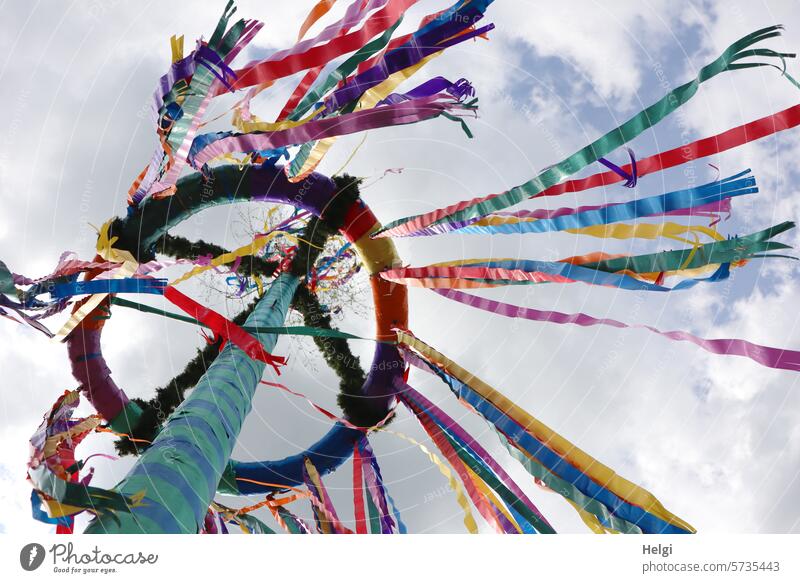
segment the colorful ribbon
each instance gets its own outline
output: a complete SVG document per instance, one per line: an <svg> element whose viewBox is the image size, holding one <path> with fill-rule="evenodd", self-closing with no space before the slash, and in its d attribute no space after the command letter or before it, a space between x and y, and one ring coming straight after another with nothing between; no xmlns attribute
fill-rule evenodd
<svg viewBox="0 0 800 583"><path fill-rule="evenodd" d="M755 49L749 48L760 42L780 35L780 27L772 26L757 31L730 45L719 58L702 68L696 78L670 92L657 102L639 113L626 122L545 171L535 178L506 192L459 203L421 215L396 220L385 226L376 236L406 236L426 227L447 221L456 223L484 216L537 196L588 165L609 154L662 120L694 96L701 84L725 71L770 65L770 63L737 63L740 59L753 56L781 59L794 56L765 49Z"/></svg>

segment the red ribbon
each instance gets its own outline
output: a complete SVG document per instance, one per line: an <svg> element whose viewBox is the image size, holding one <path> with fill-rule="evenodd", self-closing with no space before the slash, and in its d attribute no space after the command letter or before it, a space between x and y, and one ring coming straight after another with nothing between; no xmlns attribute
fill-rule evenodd
<svg viewBox="0 0 800 583"><path fill-rule="evenodd" d="M276 356L266 351L260 341L242 328L218 313L200 304L179 291L175 287L167 286L164 292L164 297L189 315L207 326L219 336L232 342L252 359L261 361L271 366L279 376L280 372L279 366L286 365L286 357Z"/></svg>
<svg viewBox="0 0 800 583"><path fill-rule="evenodd" d="M363 480L362 461L358 446L355 442L353 454L353 484L354 506L356 529L356 534L367 534L366 521L366 516L363 489Z"/></svg>
<svg viewBox="0 0 800 583"><path fill-rule="evenodd" d="M269 82L292 75L301 71L324 65L341 55L356 51L375 36L382 33L390 26L411 6L419 0L390 0L385 7L371 16L359 30L334 38L325 44L313 47L301 53L289 55L285 58L275 61L265 60L235 71L236 79L232 84L234 90L240 89ZM215 84L216 94L226 93L228 89L223 84Z"/></svg>
<svg viewBox="0 0 800 583"><path fill-rule="evenodd" d="M716 154L794 127L800 124L800 104L779 112L728 130L715 136L708 137L671 150L653 155L636 163L639 177L681 165L687 162ZM586 178L572 180L552 186L536 196L551 196L580 191L624 181L623 177L612 171L591 175ZM628 173L632 172L631 163L620 168Z"/></svg>

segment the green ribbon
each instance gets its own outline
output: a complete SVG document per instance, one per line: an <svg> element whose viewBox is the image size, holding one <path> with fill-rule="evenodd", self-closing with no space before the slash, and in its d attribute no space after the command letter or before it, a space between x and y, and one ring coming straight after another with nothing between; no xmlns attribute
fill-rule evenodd
<svg viewBox="0 0 800 583"><path fill-rule="evenodd" d="M392 344L396 343L393 341L379 341L372 338L363 337L333 329L321 328L306 326L280 326L276 327L254 326L241 326L245 331L256 334L263 333L285 335L296 335L318 337L329 337L350 340L364 340ZM137 310L142 312L160 315L172 319L201 326L207 328L208 326L193 318L125 299L116 296L111 299L112 304Z"/></svg>
<svg viewBox="0 0 800 583"><path fill-rule="evenodd" d="M365 497L369 516L369 524L370 534L382 534L380 513L371 496L368 490Z"/></svg>
<svg viewBox="0 0 800 583"><path fill-rule="evenodd" d="M551 490L573 502L587 512L595 516L605 526L621 533L628 534L642 534L641 529L634 524L610 514L606 506L595 499L587 496L581 492L572 484L551 473L540 463L524 454L504 435L489 423L510 455L520 463L528 473L542 482Z"/></svg>
<svg viewBox="0 0 800 583"><path fill-rule="evenodd" d="M91 486L86 486L76 482L69 482L60 478L42 463L36 469L29 469L28 474L35 489L62 504L91 510L97 514L120 512L128 512L133 503L131 499L119 493Z"/></svg>
<svg viewBox="0 0 800 583"><path fill-rule="evenodd" d="M288 118L295 121L300 120L304 114L330 90L352 73L362 63L387 46L393 33L402 21L402 15L395 24L388 29L379 37L366 44L332 72L328 76L324 81L311 89L298 104Z"/></svg>
<svg viewBox="0 0 800 583"><path fill-rule="evenodd" d="M785 222L750 235L712 242L697 247L692 258L688 260L693 248L635 256L630 256L583 264L580 266L614 273L623 270L629 270L636 273L654 273L701 267L710 264L727 263L750 258L766 251L791 248L787 245L767 240L794 227L794 222ZM763 257L774 257L774 255L767 255Z"/></svg>
<svg viewBox="0 0 800 583"><path fill-rule="evenodd" d="M0 261L0 293L2 293L16 296L17 292L17 288L14 284L12 274L4 262Z"/></svg>
<svg viewBox="0 0 800 583"><path fill-rule="evenodd" d="M493 472L489 471L481 464L459 443L454 440L447 428L431 418L442 430L444 436L456 452L460 459L502 499L505 503L519 514L539 532L545 534L555 534L555 530L538 516L501 482Z"/></svg>
<svg viewBox="0 0 800 583"><path fill-rule="evenodd" d="M775 66L770 63L735 63L741 59L749 57L790 58L795 54L780 53L767 49L747 49L756 43L780 35L781 26L771 26L752 33L729 46L718 59L702 68L695 79L671 91L660 100L634 116L624 123L560 162L549 168L533 179L487 200L474 203L425 225L434 225L446 222L461 222L480 217L512 206L537 195L617 149L667 117L694 96L702 83L725 71L765 66ZM415 220L421 215L395 220L381 229L379 233Z"/></svg>
<svg viewBox="0 0 800 583"><path fill-rule="evenodd" d="M297 121L332 88L340 81L344 79L349 75L363 62L385 47L389 42L393 33L402 21L402 16L396 23L377 38L365 45L327 76L326 80L310 90L288 117L292 120ZM302 144L299 150L289 165L289 176L296 176L304 166L306 161L316 145L317 140ZM340 113L347 113L347 110L340 110ZM349 104L352 110L354 104Z"/></svg>
<svg viewBox="0 0 800 583"><path fill-rule="evenodd" d="M307 534L299 525L295 516L287 509L280 505L277 509L278 514L284 522L290 534Z"/></svg>

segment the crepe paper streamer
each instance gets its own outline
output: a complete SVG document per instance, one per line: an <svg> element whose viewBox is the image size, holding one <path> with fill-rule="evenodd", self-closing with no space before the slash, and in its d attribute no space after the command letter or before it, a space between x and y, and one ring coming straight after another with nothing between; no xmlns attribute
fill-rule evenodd
<svg viewBox="0 0 800 583"><path fill-rule="evenodd" d="M265 333L283 335L297 335L317 337L329 337L350 340L360 340L393 344L393 342L359 336L338 330L303 326L285 326L259 327L241 326L243 330L252 334L259 333ZM117 305L147 313L157 314L168 318L205 327L209 326L194 318L174 313L117 297L112 297L110 301L112 305Z"/></svg>
<svg viewBox="0 0 800 583"><path fill-rule="evenodd" d="M324 81L319 83L304 95L298 96L296 105L291 98L278 118L298 119L310 110L312 106L322 99L323 95L336 86L336 84L344 79L362 63L372 56L385 48L388 44L393 33L402 22L402 16L381 35L365 45L330 73ZM304 88L305 78L298 89Z"/></svg>
<svg viewBox="0 0 800 583"><path fill-rule="evenodd" d="M245 533L250 534L277 534L269 527L263 522L254 516L247 514L237 514L233 521L238 523Z"/></svg>
<svg viewBox="0 0 800 583"><path fill-rule="evenodd" d="M38 492L35 489L31 491L31 501L32 517L38 521L47 524L69 527L72 523L70 517L63 517L53 518L48 515L46 511L42 510L42 504L43 502Z"/></svg>
<svg viewBox="0 0 800 583"><path fill-rule="evenodd" d="M225 34L228 21L236 9L230 0L208 44L200 43L189 59L193 63L180 62L173 65L172 77L162 80L162 86L156 91L155 104L159 104L159 92L179 70L182 78L192 78L187 86L182 85L180 104L167 104L167 113L171 105L175 105L178 115L172 118L166 127L160 124L161 146L154 154L149 165L136 180L129 191L129 204L138 205L148 193L153 194L160 192L168 195L185 164L187 154L212 95L212 90L218 83L231 90L230 80L236 76L227 64L248 44L264 24L257 21L239 21Z"/></svg>
<svg viewBox="0 0 800 583"><path fill-rule="evenodd" d="M425 416L425 423L436 423L443 432L442 435L462 462L469 478L482 495L488 499L490 507L505 533L522 533L523 529L520 524L524 525L524 533L535 534L536 530L523 516L514 510L513 504L521 505L518 498L503 486L486 463L470 448L461 440L451 434L447 434L446 428L427 411L423 411L421 406L416 400L412 399L413 404L406 403L417 416ZM492 489L498 492L502 491L504 499L511 503L507 508L494 496ZM556 532L545 522L546 526L544 532ZM541 524L542 520L536 518L533 523ZM408 398L404 395L401 399ZM526 514L531 514L529 509Z"/></svg>
<svg viewBox="0 0 800 583"><path fill-rule="evenodd" d="M380 531L383 534L393 534L396 526L390 513L387 501L387 493L383 483L383 480L377 460L365 435L358 442L361 459L364 465L363 470L369 496L379 511L380 521L381 526Z"/></svg>
<svg viewBox="0 0 800 583"><path fill-rule="evenodd" d="M79 402L79 391L66 391L55 403L31 439L32 454L28 469L28 478L46 506L48 515L53 518L66 517L88 509L97 514L123 512L139 504L141 494L125 497L113 492L89 486L78 481L78 472L70 470L76 465L74 451L81 442L101 422L97 415L73 420L72 415Z"/></svg>
<svg viewBox="0 0 800 583"><path fill-rule="evenodd" d="M623 186L630 188L634 188L638 181L638 171L635 156L632 149L626 147L625 149L629 153L631 172L629 173L612 162L602 157L597 160L599 162L620 176L626 181Z"/></svg>
<svg viewBox="0 0 800 583"><path fill-rule="evenodd" d="M618 203L549 218L526 220L515 217L502 217L500 221L493 219L483 219L458 231L462 233L505 234L540 233L554 231L568 230L631 220L643 217L658 216L674 211L717 203L721 200L759 192L748 169L726 179L709 183L698 187L676 191L661 195L639 199L625 203Z"/></svg>
<svg viewBox="0 0 800 583"><path fill-rule="evenodd" d="M745 357L766 367L800 372L800 351L765 346L738 339L706 339L684 331L663 331L651 326L640 324L629 324L607 318L598 318L582 313L567 314L555 311L533 309L483 298L455 290L436 290L440 295L479 309L508 317L562 324L573 324L585 327L599 325L621 328L644 329L675 341L687 341L713 354Z"/></svg>
<svg viewBox="0 0 800 583"><path fill-rule="evenodd" d="M204 272L217 267L240 260L244 257L255 255L277 237L281 236L296 244L298 238L284 231L273 231L262 236L258 236L250 243L232 251L221 255L211 260L205 265L197 266L169 284L174 286Z"/></svg>
<svg viewBox="0 0 800 583"><path fill-rule="evenodd" d="M380 109L373 113L373 108L400 84L415 73L430 60L441 53L434 53L423 59L413 65L395 73L376 86L364 92L360 100L353 106L354 112L328 119L332 121L355 115L356 113L369 119L375 114L380 113ZM335 142L335 137L331 137L304 143L296 156L286 168L286 172L292 182L297 182L304 179L316 168ZM462 106L454 101L449 101L450 107L457 108ZM443 109L432 117L440 115L445 116L450 115ZM364 126L364 130L370 129Z"/></svg>
<svg viewBox="0 0 800 583"><path fill-rule="evenodd" d="M338 260L344 256L349 256L352 252L348 253L351 248L352 244L348 242L339 248L335 254L328 258L324 260L320 266L317 271L317 276L320 277L325 274L332 265Z"/></svg>
<svg viewBox="0 0 800 583"><path fill-rule="evenodd" d="M423 444L412 438L402 433L391 430L381 429L380 431L393 435L416 446L423 452L439 471L448 481L449 487L456 494L456 499L464 514L464 524L470 534L478 534L478 528L462 486L453 474L453 473L441 459Z"/></svg>
<svg viewBox="0 0 800 583"><path fill-rule="evenodd" d="M239 110L235 110L231 123L235 128L244 133L261 132L274 132L283 131L296 128L306 124L319 117L319 115L325 109L321 107L316 110L308 114L305 118L297 120L283 120L276 122L266 122L261 120L252 114L245 120ZM196 152L208 144L213 142L217 135L229 135L229 132L221 132L216 134L205 134L196 138L193 146L192 151ZM260 151L274 150L278 148L268 148Z"/></svg>
<svg viewBox="0 0 800 583"><path fill-rule="evenodd" d="M494 513L502 524L506 534L522 534L523 530L519 523L517 518L497 497L491 488L478 475L469 463L462 458L467 473L472 481L488 501ZM456 451L459 456L461 456L461 451L453 441L449 439L450 444ZM534 534L533 529L527 524L528 534ZM450 436L445 435L446 438Z"/></svg>
<svg viewBox="0 0 800 583"><path fill-rule="evenodd" d="M286 358L273 355L267 352L259 340L220 314L196 302L172 286L168 286L164 291L165 298L197 320L202 322L219 336L230 341L252 359L261 361L272 367L276 374L280 375L280 366L286 365Z"/></svg>
<svg viewBox="0 0 800 583"><path fill-rule="evenodd" d="M176 152L174 162L159 183L155 183L151 189L174 185L186 161L190 148L212 96L212 88L222 85L229 90L233 90L232 84L237 76L231 69L226 74L227 65L237 53L243 49L264 24L259 22L239 20L226 32L228 21L236 9L230 0L218 25L208 44L199 48L197 56L203 66L196 69L189 85L188 95L181 106L182 116L174 125L168 135L167 142L171 149ZM224 73L218 73L214 67L220 68Z"/></svg>
<svg viewBox="0 0 800 583"><path fill-rule="evenodd" d="M542 465L538 458L523 449L516 449L520 447L511 436L513 432L513 425L508 425L511 429L502 430L498 425L497 429L503 444L512 456L516 458L535 478L542 480L551 490L568 498L578 506L595 515L603 526L618 532L640 533L639 527L609 513L609 508L599 505L598 501L587 497L576 489L574 485L563 481ZM476 410L490 422L496 424L495 419L505 420L507 418L497 410L476 404L480 400L471 393L472 389L453 376L427 361L416 357L407 361L419 368L432 371L444 380L459 399L470 408ZM470 385L475 384L470 379Z"/></svg>
<svg viewBox="0 0 800 583"><path fill-rule="evenodd" d="M322 83L318 83L313 91L309 91L325 67L321 66L310 69L302 79L282 109L277 119L281 120L286 119L298 120L317 101L340 81L346 78L358 65L384 48L390 40L392 35L403 19L402 14L396 22L378 37L362 47L332 72L327 77ZM350 28L341 28L339 36L349 32Z"/></svg>
<svg viewBox="0 0 800 583"><path fill-rule="evenodd" d="M690 261L689 256L692 250L679 250L639 256L627 256L591 263L584 263L583 267L612 272L627 270L639 273L648 273L692 268L714 263L728 263L752 257L769 257L769 255L760 255L768 251L791 248L789 246L768 240L795 227L794 222L785 222L749 235L705 244L698 247Z"/></svg>
<svg viewBox="0 0 800 583"><path fill-rule="evenodd" d="M606 254L593 254L569 258L554 263L519 260L484 260L488 263L470 263L459 267L433 266L422 268L410 268L406 271L389 274L392 279L407 285L437 289L467 289L488 288L509 285L536 285L542 283L571 283L579 281L592 285L603 285L631 290L666 292L687 289L704 282L713 283L727 279L730 275L730 264L710 264L690 269L680 269L657 272L646 272L622 271L613 274L582 269L582 265L592 261L595 257L606 258ZM662 286L665 276L680 276L685 279L672 287ZM565 264L574 265L579 270L573 271L559 267ZM708 278L695 277L713 269L714 273Z"/></svg>
<svg viewBox="0 0 800 583"><path fill-rule="evenodd" d="M376 505L371 496L366 496L366 502L369 518L369 526L370 534L382 534L382 527L380 513Z"/></svg>
<svg viewBox="0 0 800 583"><path fill-rule="evenodd" d="M464 464L460 459L452 446L448 443L439 427L427 416L422 413L413 403L404 402L420 422L425 431L459 477L472 503L490 527L502 534L507 532L506 528L492 508L487 498L479 490L471 479Z"/></svg>
<svg viewBox="0 0 800 583"><path fill-rule="evenodd" d="M399 398L411 401L420 409L425 411L442 430L458 443L460 447L479 463L483 468L479 475L484 476L491 474L495 476L495 484L491 487L501 495L511 509L520 515L528 523L539 532L546 533L555 533L554 529L541 512L500 465L492 457L488 452L448 415L421 394L406 384L399 393Z"/></svg>
<svg viewBox="0 0 800 583"><path fill-rule="evenodd" d="M651 493L621 477L520 408L499 392L408 332L397 330L398 340L404 345L442 369L451 378L458 381L458 386L450 386L463 399L509 438L515 446L526 452L558 477L572 484L585 495L603 504L610 513L638 526L646 533L684 533L695 532L692 527L665 509Z"/></svg>
<svg viewBox="0 0 800 583"><path fill-rule="evenodd" d="M765 252L788 248L786 245L768 240L794 227L793 222L785 222L750 235L694 246L688 249L635 256L624 256L605 259L598 261L586 260L563 262L546 262L522 260L463 260L419 268L406 268L383 271L382 276L388 280L434 288L461 287L481 287L508 284L515 282L576 281L636 290L661 291L687 289L702 281L716 281L727 277L728 273L720 271L710 279L690 280L684 281L671 288L639 281L621 272L647 273L673 272L701 267L713 264L730 264L750 258L778 257L775 255L764 255ZM577 263L574 270L563 265Z"/></svg>
<svg viewBox="0 0 800 583"><path fill-rule="evenodd" d="M601 238L629 239L633 238L654 240L662 237L693 245L697 243L700 233L715 241L725 240L724 236L718 233L715 229L699 225L689 226L671 222L654 223L600 225L566 231L572 234L584 235ZM695 240L690 240L680 236L686 234L693 235Z"/></svg>
<svg viewBox="0 0 800 583"><path fill-rule="evenodd" d="M17 289L12 274L4 262L0 261L0 293L16 296L18 290Z"/></svg>
<svg viewBox="0 0 800 583"><path fill-rule="evenodd" d="M313 40L300 42L290 49L272 55L268 60L277 60L284 59L322 42L327 42L345 35L350 29L359 24L368 13L377 8L385 6L387 0L372 0L368 2L353 1L348 7L343 18L336 23L328 26ZM296 89L284 108L285 111L293 101L302 97L303 89L306 85L310 85L325 65L320 65L315 67L311 67ZM237 106L237 110L242 112L246 117L249 113L250 101L259 93L272 85L274 81L267 81L252 87ZM284 119L285 116L283 110L278 119Z"/></svg>
<svg viewBox="0 0 800 583"><path fill-rule="evenodd" d="M300 41L311 27L321 18L330 11L336 0L319 0L314 6L307 16L300 28L298 33L297 40Z"/></svg>
<svg viewBox="0 0 800 583"><path fill-rule="evenodd" d="M597 285L634 291L668 292L688 289L702 282L713 283L730 277L729 264L724 264L709 278L688 279L680 282L672 287L667 287L638 279L626 274L611 273L582 265L574 265L569 263L520 260L496 260L486 263L477 263L453 267L439 267L403 268L385 271L380 275L389 281L415 287L421 287L437 290L465 288L470 289L508 285L526 285L544 283L571 283L580 282L591 285ZM659 271L654 269L647 272Z"/></svg>
<svg viewBox="0 0 800 583"><path fill-rule="evenodd" d="M388 526L385 519L388 515L388 511L383 510L381 506L381 500L382 492L378 491L375 482L375 476L371 469L369 463L364 462L362 457L362 460L364 473L370 476L372 482L367 481L368 486L366 500L369 517L370 534L393 534L391 519ZM382 506L386 506L384 498Z"/></svg>
<svg viewBox="0 0 800 583"><path fill-rule="evenodd" d="M170 39L171 50L172 54L172 62L175 63L183 58L184 50L184 35L179 36L173 35Z"/></svg>
<svg viewBox="0 0 800 583"><path fill-rule="evenodd" d="M407 92L402 94L394 93L389 95L377 105L393 104L441 93L446 93L460 101L464 101L465 97L471 97L475 95L475 90L471 83L463 77L454 83L443 77L439 76L427 81Z"/></svg>
<svg viewBox="0 0 800 583"><path fill-rule="evenodd" d="M463 463L468 476L478 490L486 499L497 520L506 534L523 534L523 527L519 524L525 524L524 532L528 534L535 534L536 530L519 515L513 511L513 507L505 505L497 497L493 488L496 487L507 495L508 493L499 482L491 470L476 457L469 455L463 443L443 431L442 435Z"/></svg>
<svg viewBox="0 0 800 583"><path fill-rule="evenodd" d="M219 530L217 526L217 517L213 511L210 508L204 520L203 528L200 530L200 534L220 534Z"/></svg>
<svg viewBox="0 0 800 583"><path fill-rule="evenodd" d="M74 258L77 256L72 252L66 252L62 254L56 267L51 273L45 276L37 278L30 278L17 274L9 274L12 279L12 284L21 285L32 285L46 283L56 279L70 276L92 270L108 271L120 267L120 264L106 261L84 261ZM0 280L2 280L2 271L5 266L0 261ZM0 290L3 293L15 293L15 288L8 291L4 291Z"/></svg>
<svg viewBox="0 0 800 583"><path fill-rule="evenodd" d="M128 293L162 294L167 284L166 279L136 278L124 278L120 279L98 279L54 285L50 293L55 298L65 298L77 295L103 293L107 294Z"/></svg>
<svg viewBox="0 0 800 583"><path fill-rule="evenodd" d="M130 252L117 249L113 246L119 238L108 235L112 220L108 220L98 231L97 249L98 257L109 262L122 264L119 268L112 272L112 278L124 278L133 276L138 270L139 264ZM83 326L84 319L95 311L107 299L108 294L102 293L93 295L80 304L73 312L69 319L53 337L54 342L63 342L75 329ZM98 383L120 395L120 391L113 383L98 379ZM96 273L89 273L85 279L91 279ZM126 396L120 404L124 405L127 401ZM100 399L90 399L93 404ZM84 330L80 335L86 335ZM73 365L73 375L76 369ZM72 346L67 349L73 350ZM99 347L99 338L97 342Z"/></svg>
<svg viewBox="0 0 800 583"><path fill-rule="evenodd" d="M547 219L551 219L563 216L603 209L623 203L610 203L605 205L588 205L575 208L563 207L556 209L541 209L494 213L469 224L480 224L484 221L509 219L514 220ZM731 200L727 198L715 202L691 208L686 208L653 215L642 215L646 218L661 216L703 216L717 218L717 213L731 213Z"/></svg>
<svg viewBox="0 0 800 583"><path fill-rule="evenodd" d="M365 436L354 444L354 464L358 465L358 476L360 481L362 474L372 474L368 481L371 483L367 500L370 518L370 533L375 534L392 534L394 525L389 517L386 500L391 508L399 534L407 534L407 529L391 496L383 485L383 481L377 461ZM355 502L361 506L356 506L356 516L364 519L363 500L363 493L359 481L358 493ZM354 472L354 481L357 476Z"/></svg>
<svg viewBox="0 0 800 583"><path fill-rule="evenodd" d="M358 442L354 442L353 453L353 486L354 508L356 534L367 534L367 530L366 515L364 503L363 480L363 474L362 461Z"/></svg>
<svg viewBox="0 0 800 583"><path fill-rule="evenodd" d="M338 36L333 26L328 28L314 38L302 41L289 50L277 52L264 61L249 64L243 68L235 71L237 79L233 84L233 89L240 89L270 82L292 75L301 71L324 65L339 56L355 51L376 35L381 33L395 22L409 7L414 5L417 0L390 0L378 2L370 2L370 7L383 6L380 10L372 14L357 31Z"/></svg>
<svg viewBox="0 0 800 583"><path fill-rule="evenodd" d="M492 0L466 0L458 2L412 35L408 42L386 54L379 63L348 81L343 87L338 89L325 99L325 104L328 111L335 111L356 100L367 90L381 83L394 74L426 58L432 54L479 34L483 34L492 28L491 26L463 34L482 18Z"/></svg>
<svg viewBox="0 0 800 583"><path fill-rule="evenodd" d="M440 20L445 24L438 30L439 36L418 40L416 35L412 35L409 42L392 52L375 67L351 80L347 85L326 100L326 106L330 112L343 106L345 111L352 107L358 109L370 109L388 96L404 80L411 76L431 59L440 54L443 49L481 34L491 29L491 25L479 30L462 34L456 34L467 27L463 26L471 17L462 14ZM321 140L315 144L308 143L303 146L286 171L292 181L300 181L315 169L332 145L332 138ZM336 101L336 94L342 99L341 91L351 91L348 97L352 102L350 106L344 107L345 103ZM461 122L462 128L468 136L472 137L463 120L456 120ZM442 116L451 119L457 119L447 112L442 112ZM436 45L442 38L447 40ZM429 48L435 44L436 49Z"/></svg>
<svg viewBox="0 0 800 583"><path fill-rule="evenodd" d="M576 510L583 521L592 531L598 534L604 534L608 532L623 534L642 534L642 530L637 526L609 513L608 509L596 500L586 496L571 484L557 477L547 470L542 464L519 449L501 432L493 427L501 443L509 454L520 463L525 470L541 483L542 487L551 492L564 497ZM451 387L458 386L458 381L453 380ZM433 374L447 375L440 371Z"/></svg>
<svg viewBox="0 0 800 583"><path fill-rule="evenodd" d="M437 95L395 105L391 105L371 110L358 111L340 116L312 121L296 127L280 131L261 134L224 135L189 158L193 167L199 168L225 153L258 151L299 144L317 139L351 134L383 127L415 123L435 118L447 112L461 110L461 105L448 96L444 99Z"/></svg>
<svg viewBox="0 0 800 583"><path fill-rule="evenodd" d="M5 295L0 294L0 314L13 321L19 324L25 323L37 330L43 333L49 338L53 338L54 334L49 329L36 319L30 316L17 307L18 304L9 300ZM3 308L11 309L22 321L19 321L7 314Z"/></svg>
<svg viewBox="0 0 800 583"><path fill-rule="evenodd" d="M730 45L718 59L702 68L696 78L670 92L657 102L636 115L626 122L557 164L551 167L532 180L498 195L475 199L424 214L391 222L381 230L381 236L403 236L444 221L456 222L477 218L508 207L538 195L602 157L606 156L659 122L693 97L702 83L725 71L769 65L771 63L737 63L740 59L752 56L760 56L768 58L782 58L794 56L765 49L750 49L757 43L780 35L780 27L772 26L757 31Z"/></svg>
<svg viewBox="0 0 800 583"><path fill-rule="evenodd" d="M259 383L272 387L280 389L292 395L303 399L315 409L321 413L326 417L351 429L365 431L382 427L394 416L394 408L391 409L383 419L374 426L370 427L363 427L355 426L347 420L332 413L317 404L303 394L293 391L284 385L263 380Z"/></svg>
<svg viewBox="0 0 800 583"><path fill-rule="evenodd" d="M275 508L270 506L269 508L275 518L284 528L289 534L311 534L311 530L307 524L303 520L296 516L283 506Z"/></svg>
<svg viewBox="0 0 800 583"><path fill-rule="evenodd" d="M393 498L388 490L384 492L387 499L396 523L398 532L400 534L408 534L407 528L401 517L399 510Z"/></svg>
<svg viewBox="0 0 800 583"><path fill-rule="evenodd" d="M304 473L306 480L306 484L312 495L311 500L318 528L322 534L352 534L352 531L343 526L339 520L326 489L317 470L307 457L304 463Z"/></svg>
<svg viewBox="0 0 800 583"><path fill-rule="evenodd" d="M501 524L506 534L522 534L523 531L516 516L496 496L489 483L496 483L496 476L492 475L488 468L473 457L469 456L466 451L459 442L445 432L442 433L445 438L461 460L470 479L483 496L487 499L492 510L497 519ZM530 525L526 525L529 534L536 533Z"/></svg>

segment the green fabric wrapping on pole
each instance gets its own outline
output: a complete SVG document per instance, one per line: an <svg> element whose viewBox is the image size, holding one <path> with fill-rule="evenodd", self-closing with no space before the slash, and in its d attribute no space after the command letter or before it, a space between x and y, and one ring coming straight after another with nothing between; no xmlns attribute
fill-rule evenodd
<svg viewBox="0 0 800 583"><path fill-rule="evenodd" d="M244 352L229 343L201 379L192 393L168 420L164 429L115 490L121 494L130 495L145 491L142 504L120 513L98 517L87 526L86 533L196 533L200 528L230 457L245 418L251 409L252 398L266 366L264 362L251 360ZM296 276L284 272L272 285L246 321L246 326L271 327L282 324L299 281ZM258 337L267 351L272 350L277 341L277 335L260 333Z"/></svg>

